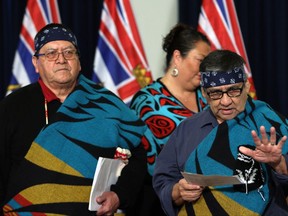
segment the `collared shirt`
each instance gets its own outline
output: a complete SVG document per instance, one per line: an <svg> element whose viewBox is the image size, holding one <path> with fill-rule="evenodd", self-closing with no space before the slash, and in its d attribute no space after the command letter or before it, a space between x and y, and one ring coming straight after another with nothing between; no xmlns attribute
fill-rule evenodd
<svg viewBox="0 0 288 216"><path fill-rule="evenodd" d="M110 190L116 193L120 201L120 209L129 207L134 202L143 183L146 169L146 157L144 147L139 143L146 128L145 124L117 97L111 92L104 88L81 76L79 84L64 102L57 112L53 109L49 110L49 106L56 102L62 104L57 100L53 100L48 104L48 111L55 120L42 130L45 122L44 113L44 97L39 82L27 86L11 94L0 103L1 128L0 137L1 142L0 161L0 204L4 211L15 212L38 212L54 214L77 215L87 215L94 214L88 210L89 195L96 166L99 157L114 158L116 147L129 149L132 155L128 163L123 169L120 180L116 184L111 186ZM26 203L16 201L19 196L23 200L28 200ZM46 192L37 188L43 188L43 180ZM33 193L25 193L21 192L33 190ZM41 197L40 201L37 197Z"/></svg>
<svg viewBox="0 0 288 216"><path fill-rule="evenodd" d="M40 77L38 81L41 87L42 91L43 94L45 99L46 99L48 103L54 100L56 100L60 101L60 99L46 86L41 78Z"/></svg>

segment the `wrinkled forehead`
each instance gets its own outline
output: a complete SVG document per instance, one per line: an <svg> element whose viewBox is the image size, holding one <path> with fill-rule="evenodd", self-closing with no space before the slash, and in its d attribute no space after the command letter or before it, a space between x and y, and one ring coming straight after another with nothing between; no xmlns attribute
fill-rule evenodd
<svg viewBox="0 0 288 216"><path fill-rule="evenodd" d="M58 50L71 49L75 49L75 48L74 44L68 41L62 40L59 40L55 41L51 41L47 43L44 45L43 46L40 50L40 51L49 49L54 50Z"/></svg>

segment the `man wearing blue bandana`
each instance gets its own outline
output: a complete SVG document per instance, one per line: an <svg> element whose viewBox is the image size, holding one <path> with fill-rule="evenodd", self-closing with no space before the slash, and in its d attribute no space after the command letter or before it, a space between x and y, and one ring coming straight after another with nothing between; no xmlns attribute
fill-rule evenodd
<svg viewBox="0 0 288 216"><path fill-rule="evenodd" d="M287 119L273 109L267 104L261 101L252 99L248 94L250 86L244 70L244 59L236 53L226 50L217 50L210 53L203 61L200 66L202 92L209 105L205 110L183 121L173 133L157 159L153 180L153 186L161 201L162 207L168 216L181 215L210 215L221 216L278 215L288 215L288 207L285 199L288 185L287 157L288 147L286 143L288 132L288 124ZM200 186L186 181L181 174L181 171L206 175L215 175L228 176L237 175L243 184L214 186Z"/></svg>
<svg viewBox="0 0 288 216"><path fill-rule="evenodd" d="M81 67L79 57L79 49L76 37L73 32L62 24L48 24L39 31L34 39L35 53L31 61L40 77L38 82L28 85L12 93L0 102L0 215L111 215L119 209L128 211L135 201L143 184L145 172L147 168L145 151L141 143L141 139L146 129L145 125L118 97L108 90L84 77L80 73ZM89 198L94 174L99 157L112 158L118 159L118 155L123 156L123 152L131 152L131 157L127 154L123 159L128 160L128 164L124 167L116 184L111 185L110 189L95 199L100 206L98 212L88 211Z"/></svg>

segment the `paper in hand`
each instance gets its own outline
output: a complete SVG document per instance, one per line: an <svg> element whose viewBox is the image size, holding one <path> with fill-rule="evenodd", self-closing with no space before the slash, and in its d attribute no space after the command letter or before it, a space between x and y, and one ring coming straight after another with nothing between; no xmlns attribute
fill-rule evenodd
<svg viewBox="0 0 288 216"><path fill-rule="evenodd" d="M181 173L186 180L188 182L202 186L215 186L226 185L243 184L237 175L231 176L227 176L211 175L207 176L199 174L190 173L186 172L181 172Z"/></svg>
<svg viewBox="0 0 288 216"><path fill-rule="evenodd" d="M120 159L116 159L106 158L99 157L99 158L94 176L92 187L90 194L89 207L87 208L91 211L97 211L100 207L100 205L96 202L96 198L106 191L109 191L111 185L116 183L120 175L122 170L126 164Z"/></svg>

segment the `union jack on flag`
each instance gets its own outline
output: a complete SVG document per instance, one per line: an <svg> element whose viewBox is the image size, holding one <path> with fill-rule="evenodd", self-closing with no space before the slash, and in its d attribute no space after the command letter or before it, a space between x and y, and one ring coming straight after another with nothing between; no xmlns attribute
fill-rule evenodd
<svg viewBox="0 0 288 216"><path fill-rule="evenodd" d="M252 98L256 99L256 92L249 63L244 44L235 8L234 1L232 0L202 0L201 12L199 17L198 26L198 30L204 33L209 39L211 43L212 49L228 49L237 53L243 57L246 63L245 70L248 75L248 79L251 85L250 90L250 94Z"/></svg>
<svg viewBox="0 0 288 216"><path fill-rule="evenodd" d="M134 17L129 0L105 0L103 4L103 8L101 16L101 20L99 32L99 37L94 62L94 69L93 80L97 82L101 82L104 86L120 97L127 105L131 100L133 96L139 89L152 82L152 76L144 52Z"/></svg>
<svg viewBox="0 0 288 216"><path fill-rule="evenodd" d="M38 73L36 73L31 60L34 53L34 38L37 32L48 23L61 23L57 0L28 0L22 24L20 35L19 42L14 59L12 70L12 75L10 83L7 90L7 94L16 89L22 87L31 83L38 80Z"/></svg>

